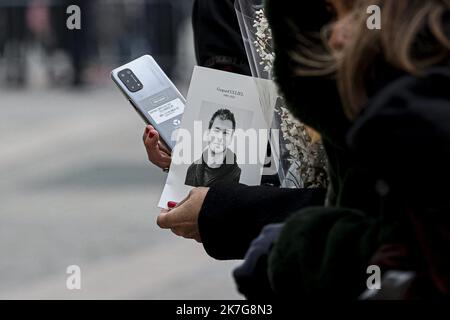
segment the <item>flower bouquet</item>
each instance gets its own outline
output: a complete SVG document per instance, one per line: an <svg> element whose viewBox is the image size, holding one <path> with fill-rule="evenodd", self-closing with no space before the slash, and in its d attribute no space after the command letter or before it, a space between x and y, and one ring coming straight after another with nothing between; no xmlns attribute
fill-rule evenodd
<svg viewBox="0 0 450 320"><path fill-rule="evenodd" d="M290 113L281 97L264 98L266 94L263 89L259 91L267 103L275 103L275 111L271 120L271 135L270 144L282 187L293 188L310 188L321 187L326 188L328 183L326 155L319 134L299 121ZM275 58L270 27L264 11L263 0L235 0L235 7L245 47L253 77L273 80L273 63Z"/></svg>

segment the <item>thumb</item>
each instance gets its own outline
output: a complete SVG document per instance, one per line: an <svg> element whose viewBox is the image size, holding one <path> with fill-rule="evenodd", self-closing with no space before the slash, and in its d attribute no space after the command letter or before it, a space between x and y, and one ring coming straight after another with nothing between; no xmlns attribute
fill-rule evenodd
<svg viewBox="0 0 450 320"><path fill-rule="evenodd" d="M159 134L158 132L154 130L150 130L147 136L146 141L145 141L147 145L153 148L157 148L159 141Z"/></svg>
<svg viewBox="0 0 450 320"><path fill-rule="evenodd" d="M181 201L173 208L169 210L165 209L161 211L159 216L157 218L157 224L160 228L167 229L171 228L179 222L183 220L186 210L185 206L188 204L191 197L194 191L194 188L189 192L188 196ZM173 203L171 200L168 204Z"/></svg>
<svg viewBox="0 0 450 320"><path fill-rule="evenodd" d="M169 229L173 227L174 221L174 215L171 211L167 210L162 210L158 217L157 218L157 224L160 228L165 229Z"/></svg>

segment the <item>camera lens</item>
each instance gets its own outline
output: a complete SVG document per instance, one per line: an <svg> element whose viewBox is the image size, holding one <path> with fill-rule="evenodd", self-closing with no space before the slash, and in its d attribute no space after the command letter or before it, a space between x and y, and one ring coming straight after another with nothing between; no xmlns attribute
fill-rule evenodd
<svg viewBox="0 0 450 320"><path fill-rule="evenodd" d="M143 87L142 83L139 80L135 75L130 69L126 69L119 72L119 76L120 80L124 83L128 90L132 92L136 92L142 89Z"/></svg>

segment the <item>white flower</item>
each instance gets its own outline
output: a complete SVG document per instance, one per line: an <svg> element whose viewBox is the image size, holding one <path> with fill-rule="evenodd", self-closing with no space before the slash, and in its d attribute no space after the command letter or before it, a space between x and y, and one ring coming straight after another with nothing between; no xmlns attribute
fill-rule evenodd
<svg viewBox="0 0 450 320"><path fill-rule="evenodd" d="M327 161L322 143L317 143L313 144L305 126L292 115L286 107L282 106L276 109L280 121L279 126L284 147L287 151L288 155L285 160L294 165L297 172L294 179L299 180L297 186L305 187L309 188L314 187L327 187L327 176L326 171ZM272 36L269 24L262 8L255 12L255 19L253 25L255 38L252 42L259 57L259 65L263 66L263 71L271 74L275 57L271 44ZM287 168L288 172L294 168Z"/></svg>

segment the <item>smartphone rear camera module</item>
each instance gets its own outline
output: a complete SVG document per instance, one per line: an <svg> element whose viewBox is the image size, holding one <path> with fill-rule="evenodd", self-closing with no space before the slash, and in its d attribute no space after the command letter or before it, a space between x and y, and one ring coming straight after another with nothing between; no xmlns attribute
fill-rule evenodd
<svg viewBox="0 0 450 320"><path fill-rule="evenodd" d="M143 87L142 83L139 80L130 69L125 69L119 72L119 78L124 84L130 92L136 92L142 89Z"/></svg>

